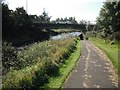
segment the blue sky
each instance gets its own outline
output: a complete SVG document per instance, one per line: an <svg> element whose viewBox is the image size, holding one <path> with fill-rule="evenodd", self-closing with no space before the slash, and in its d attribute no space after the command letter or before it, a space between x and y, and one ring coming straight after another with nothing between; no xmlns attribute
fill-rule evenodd
<svg viewBox="0 0 120 90"><path fill-rule="evenodd" d="M27 2L27 8L28 14L34 14L41 15L43 11L43 7L48 12L49 16L52 16L52 18L50 19L54 20L59 17L61 18L62 16L62 18L67 17L76 17L76 21L77 19L78 21L83 19L89 21L87 20L94 21L95 21L97 16L99 15L100 8L102 7L103 3L106 0L27 0L28 4ZM10 9L15 10L16 7L21 7L23 6L26 10L26 0L6 0L6 2L9 6Z"/></svg>

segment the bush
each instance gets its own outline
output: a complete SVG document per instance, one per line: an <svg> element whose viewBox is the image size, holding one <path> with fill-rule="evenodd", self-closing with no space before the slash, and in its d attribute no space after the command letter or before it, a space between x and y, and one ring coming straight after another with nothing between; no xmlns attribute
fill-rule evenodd
<svg viewBox="0 0 120 90"><path fill-rule="evenodd" d="M12 44L7 42L3 42L2 45L2 60L3 70L2 71L3 75L8 72L11 68L16 68L18 64L17 55L17 51L16 50L12 45Z"/></svg>
<svg viewBox="0 0 120 90"><path fill-rule="evenodd" d="M50 65L49 63L45 69L47 75L49 76L58 75L60 73L58 72L59 70L58 64L52 63L50 63Z"/></svg>
<svg viewBox="0 0 120 90"><path fill-rule="evenodd" d="M40 88L38 87L45 85L43 84L48 82L48 80L49 76L45 73L45 68L42 68L42 69L35 71L34 76L32 79L33 79L33 82L31 86L34 88Z"/></svg>

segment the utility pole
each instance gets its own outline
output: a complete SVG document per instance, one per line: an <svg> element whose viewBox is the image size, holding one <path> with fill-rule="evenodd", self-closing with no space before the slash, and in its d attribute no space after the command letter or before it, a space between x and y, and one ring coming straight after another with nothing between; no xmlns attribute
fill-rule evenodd
<svg viewBox="0 0 120 90"><path fill-rule="evenodd" d="M28 1L26 0L26 11L28 14Z"/></svg>

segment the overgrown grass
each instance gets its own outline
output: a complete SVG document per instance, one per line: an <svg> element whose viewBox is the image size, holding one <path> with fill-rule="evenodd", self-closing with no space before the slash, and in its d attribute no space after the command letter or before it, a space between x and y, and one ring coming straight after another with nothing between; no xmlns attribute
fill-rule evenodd
<svg viewBox="0 0 120 90"><path fill-rule="evenodd" d="M91 41L102 50L103 50L111 61L114 66L116 70L116 74L117 72L119 76L120 75L120 71L119 73L120 68L120 66L119 68L120 63L118 63L118 43L115 43L113 44L109 42L104 41L106 40L95 38L90 38ZM120 44L119 43L119 45L120 45Z"/></svg>
<svg viewBox="0 0 120 90"><path fill-rule="evenodd" d="M59 71L59 75L54 77L51 77L48 84L45 85L44 88L60 88L65 80L69 74L73 69L76 64L76 63L80 56L80 49L81 51L80 46L80 42L78 39L77 43L78 42L76 46L76 49L65 62L65 63L61 65Z"/></svg>
<svg viewBox="0 0 120 90"><path fill-rule="evenodd" d="M7 74L3 75L2 84L3 88L34 88L38 89L38 88L43 86L45 82L46 83L47 83L49 78L54 75L59 74L59 68L64 63L66 63L67 66L66 60L76 48L77 40L75 37L73 37L68 39L68 38L64 40L48 41L41 42L35 43L30 46L26 49L18 52L17 57L17 58L19 61L18 67L21 69L17 70L10 70ZM60 71L62 72L61 69Z"/></svg>

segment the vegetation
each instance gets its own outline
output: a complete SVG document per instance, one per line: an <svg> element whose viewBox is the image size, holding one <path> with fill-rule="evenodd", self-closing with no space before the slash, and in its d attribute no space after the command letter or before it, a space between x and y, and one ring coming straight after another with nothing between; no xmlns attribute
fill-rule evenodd
<svg viewBox="0 0 120 90"><path fill-rule="evenodd" d="M17 50L10 44L6 42L3 42L5 43L1 43L3 44L2 47L2 70L3 68L2 72L4 72L2 74L4 75L6 73L11 69L16 67L18 63L18 60L16 59L17 57Z"/></svg>
<svg viewBox="0 0 120 90"><path fill-rule="evenodd" d="M18 8L17 7L15 11L9 9L8 5L3 3L5 2L3 0L2 3L2 24L2 37L3 41L2 46L3 44L2 50L3 48L2 57L3 61L2 63L3 67L2 70L3 78L2 83L3 89L6 88L37 88L41 87L46 83L48 82L50 77L55 75L59 75L59 69L63 63L66 63L66 60L76 48L76 44L78 43L77 39L72 37L70 39L55 41L44 41L49 39L51 35L55 35L60 33L58 32L53 31L48 28L44 28L40 27L40 28L33 26L34 23L43 23L41 24L48 23L54 23L50 21L51 18L45 10L43 11L42 15L36 16L38 15L28 15L26 11L25 11L23 7ZM70 18L65 20L64 23L68 21L74 24L77 24L77 21L72 17ZM18 49L19 45L21 47L27 46L28 47L21 50ZM43 41L44 42L39 42L39 41Z"/></svg>
<svg viewBox="0 0 120 90"><path fill-rule="evenodd" d="M60 88L65 80L69 74L73 69L76 64L76 63L80 56L81 47L80 46L80 42L81 41L77 40L78 43L77 44L76 49L65 62L64 64L60 65L59 74L60 75L51 77L48 84L44 85L44 88Z"/></svg>
<svg viewBox="0 0 120 90"><path fill-rule="evenodd" d="M105 52L113 64L115 68L117 73L120 75L120 71L119 73L120 68L120 66L119 68L120 63L118 63L118 47L120 43L120 36L119 38L120 34L119 30L120 26L119 24L120 20L119 18L120 14L120 8L119 10L120 2L119 0L115 2L108 2L106 1L102 7L100 11L99 17L97 19L97 24L95 25L91 28L88 29L92 31L90 31L86 33L86 37L90 37L93 42L102 50Z"/></svg>
<svg viewBox="0 0 120 90"><path fill-rule="evenodd" d="M119 0L115 2L106 2L108 1L104 2L103 8L102 6L99 17L97 19L97 25L98 31L102 38L104 38L110 40L120 40L120 36L119 38L120 34L119 30L120 31L119 29L120 27L119 21L120 23L119 15L120 17L120 11L119 7L120 5L120 1Z"/></svg>
<svg viewBox="0 0 120 90"><path fill-rule="evenodd" d="M37 28L32 26L32 25L35 21L36 19L32 15L28 15L26 11L25 11L23 7L18 8L17 7L15 11L9 9L7 4L2 3L2 37L3 41L6 41L12 43L12 45L17 46L21 46L31 43L38 41L41 41L49 39L50 35L53 35L51 34L55 32L50 32L50 29L49 31L44 28ZM40 15L40 17L39 22L43 23L47 22L46 23L50 22L50 18L46 12L44 11L42 15Z"/></svg>
<svg viewBox="0 0 120 90"><path fill-rule="evenodd" d="M6 41L12 43L13 46L21 46L30 44L34 42L40 41L47 40L51 37L50 36L54 35L59 34L59 32L55 32L50 29L46 26L46 27L43 25L48 25L49 23L53 24L54 23L58 23L56 22L60 23L64 22L64 24L68 23L69 24L78 24L74 17L67 18L67 17L64 19L60 19L60 21L56 19L54 22L49 20L51 19L51 18L45 10L43 11L42 15L36 16L38 15L28 15L26 11L25 11L23 7L16 8L16 10L14 11L9 9L8 5L3 3L5 2L3 0L2 5L2 17L3 15L2 20L2 37L3 41ZM35 23L39 23L44 24L39 27L34 25ZM81 21L82 26L84 29L84 21ZM73 28L68 25L67 28ZM67 27L63 25L62 27L65 28ZM59 26L58 27L59 29Z"/></svg>
<svg viewBox="0 0 120 90"><path fill-rule="evenodd" d="M86 28L87 30L87 36L89 35L95 37L101 38L107 41L119 41L120 39L120 32L119 27L120 29L120 23L119 25L120 20L119 15L120 17L120 11L119 7L120 5L120 1L118 0L119 1L112 2L106 1L104 2L99 14L99 16L97 18L97 23L95 25L91 25L89 22Z"/></svg>
<svg viewBox="0 0 120 90"><path fill-rule="evenodd" d="M11 48L11 49L8 48L7 53L5 52L3 52L4 56L3 58L6 59L3 61L3 65L4 69L11 68L11 64L9 65L10 67L6 67L6 63L7 64L11 63L9 62L11 60L16 63L13 64L16 64L17 62L16 68L13 68L8 71L10 72L4 73L2 83L3 81L3 88L23 88L39 88L39 87L44 85L44 83L48 82L49 77L55 75L59 74L59 68L62 64L66 62L66 60L76 48L77 40L77 39L73 37L68 39L63 40L53 41L47 41L35 43L29 46L24 50L18 51L16 55L17 55L16 59L13 58L14 55L12 53L10 53L14 51L12 47ZM5 44L6 46L7 48L7 44ZM10 52L8 51L12 51ZM5 57L7 58L4 58Z"/></svg>
<svg viewBox="0 0 120 90"><path fill-rule="evenodd" d="M23 89L30 88L35 88L37 89L43 87L49 87L53 88L60 87L62 83L70 72L74 66L76 61L79 56L79 53L78 53L80 49L79 44L80 42L75 38L71 38L63 40L49 41L44 41L48 39L49 39L50 35L62 33L59 29L56 33L56 30L50 30L48 27L44 28L40 27L40 28L32 26L34 22L35 23L43 23L41 24L48 23L53 23L74 24L78 24L78 23L75 18L76 17L62 18L58 18L54 21L50 21L51 18L45 10L43 11L42 15L36 16L38 15L28 15L26 11L25 11L23 7L19 8L18 9L17 7L15 11L9 9L7 4L2 3L2 31L3 45L2 49L3 49L2 55L3 63L2 61L3 68L2 73L3 71L3 81L2 79L3 88L25 88ZM119 10L120 2L119 0L115 2L104 2L104 4L102 8L101 9L99 17L97 19L97 24L95 25L91 25L90 23L83 20L79 22L81 25L86 26L86 30L84 27L83 32L87 35L86 39L88 39L88 36L97 37L99 37L97 39L93 38L91 40L106 53L112 62L116 69L116 71L120 70L118 64L118 46L120 38L120 34L119 30L120 26L119 24L120 20L119 18L120 14L120 8ZM22 46L24 45L28 45L28 47L20 51L19 52L15 46ZM65 28L62 32L66 32ZM43 41L44 42L39 42L39 41ZM47 84L44 83L49 83Z"/></svg>
<svg viewBox="0 0 120 90"><path fill-rule="evenodd" d="M116 43L110 42L112 43L106 42L102 39L94 38L90 38L91 41L95 43L94 44L100 48L100 49L104 51L113 64L116 70L116 74L117 72L120 76L120 71L119 73L120 68L120 66L119 68L120 63L118 63L118 43ZM120 43L119 44L120 46Z"/></svg>
<svg viewBox="0 0 120 90"><path fill-rule="evenodd" d="M51 22L54 23L63 23L74 24L78 24L78 23L75 18L76 17L68 17L70 18L64 17L66 18L58 18L54 21Z"/></svg>
<svg viewBox="0 0 120 90"><path fill-rule="evenodd" d="M120 26L119 24L120 20L119 15L120 17L120 12L119 5L120 7L120 2L119 0L115 2L111 2L107 1L109 2L105 1L100 11L99 17L97 17L97 24L92 26L91 28L88 24L87 30L88 29L87 33L86 31L86 36L84 37L88 38L90 37L93 42L102 50L105 52L113 64L115 68L117 73L120 75L120 72L118 72L120 69L119 64L120 66L120 63L118 63L118 47L120 43L120 38L120 34L119 30Z"/></svg>

